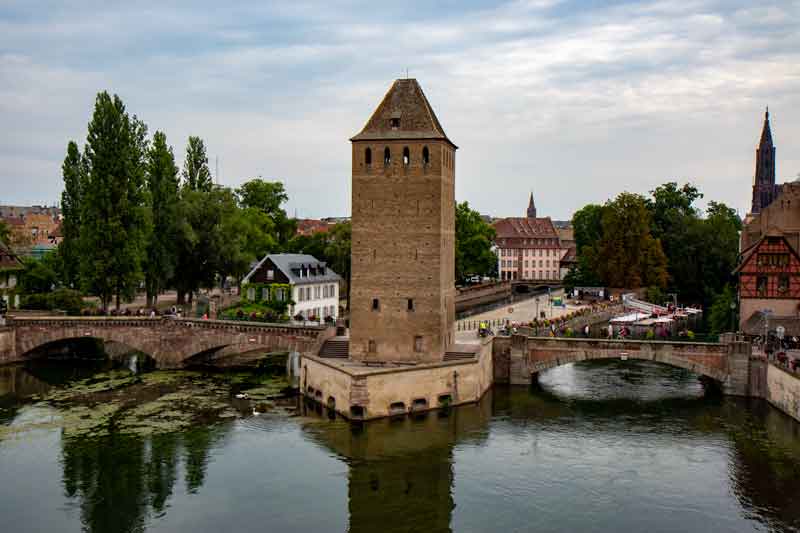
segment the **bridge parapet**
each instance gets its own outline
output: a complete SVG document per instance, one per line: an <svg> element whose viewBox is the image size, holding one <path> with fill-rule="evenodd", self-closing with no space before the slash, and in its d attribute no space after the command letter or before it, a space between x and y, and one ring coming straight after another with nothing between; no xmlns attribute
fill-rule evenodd
<svg viewBox="0 0 800 533"><path fill-rule="evenodd" d="M508 381L512 384L530 384L533 375L545 370L561 365L585 360L617 358L651 360L690 370L713 379L723 384L729 381L730 370L729 359L730 348L728 344L703 342L691 343L686 342L674 343L663 341L587 339L577 338L526 337L522 335L516 335L511 338L510 348L504 351L509 360L507 365L496 364L494 368L508 368ZM506 376L498 376L502 381Z"/></svg>
<svg viewBox="0 0 800 533"><path fill-rule="evenodd" d="M232 353L262 350L312 352L331 328L323 326L303 326L254 322L190 319L161 317L9 317L6 328L9 332L0 344L0 363L24 359L30 352L43 345L62 340L88 337L121 343L143 352L154 358L159 367L179 367L188 359L198 354Z"/></svg>

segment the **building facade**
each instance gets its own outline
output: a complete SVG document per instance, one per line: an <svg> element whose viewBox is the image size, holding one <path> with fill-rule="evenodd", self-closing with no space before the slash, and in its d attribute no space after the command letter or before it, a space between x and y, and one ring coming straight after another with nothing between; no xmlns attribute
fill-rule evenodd
<svg viewBox="0 0 800 533"><path fill-rule="evenodd" d="M241 284L242 296L245 301L268 303L273 302L285 302L288 316L321 322L335 320L339 315L339 284L342 278L325 264L308 254L271 254L264 257L243 279Z"/></svg>
<svg viewBox="0 0 800 533"><path fill-rule="evenodd" d="M561 269L561 260L566 256L569 249L568 243L563 243L550 217L536 217L536 208L531 193L526 217L500 219L493 224L496 234L495 242L498 255L498 272L501 280L560 281L567 271Z"/></svg>
<svg viewBox="0 0 800 533"><path fill-rule="evenodd" d="M454 193L456 147L446 135L416 79L398 79L393 84L362 130L352 138L352 257L349 356L355 360L423 362L441 361L447 348L454 343L455 296L454 263L455 198Z"/></svg>
<svg viewBox="0 0 800 533"><path fill-rule="evenodd" d="M20 301L20 297L17 291L17 282L19 274L24 270L24 265L17 255L0 240L0 296L5 302L8 308L15 308L19 307Z"/></svg>
<svg viewBox="0 0 800 533"><path fill-rule="evenodd" d="M740 238L740 259L736 272L739 283L739 308L740 330L753 334L763 334L770 321L774 323L794 324L793 329L800 329L800 240L800 182L775 184L775 152L767 110L756 156L756 168L751 201L751 212L746 215Z"/></svg>

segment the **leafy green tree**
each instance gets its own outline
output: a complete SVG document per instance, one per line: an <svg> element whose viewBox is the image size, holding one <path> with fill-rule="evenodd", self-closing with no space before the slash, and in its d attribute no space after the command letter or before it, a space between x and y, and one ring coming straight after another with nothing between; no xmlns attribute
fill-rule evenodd
<svg viewBox="0 0 800 533"><path fill-rule="evenodd" d="M296 229L296 222L288 217L282 206L288 201L288 196L282 183L266 181L260 178L254 178L244 183L236 191L240 204L243 208L259 210L269 218L272 224L271 230L274 234L279 249L286 252L292 247L296 247L297 243L290 245L290 241L295 237Z"/></svg>
<svg viewBox="0 0 800 533"><path fill-rule="evenodd" d="M455 222L455 279L461 281L472 275L478 275L482 276L490 274L497 263L497 257L491 249L495 236L495 230L483 220L478 212L470 208L467 202L463 202L456 205Z"/></svg>
<svg viewBox="0 0 800 533"><path fill-rule="evenodd" d="M316 232L309 235L295 235L287 244L286 251L289 253L299 253L311 255L321 260L325 260L325 251L328 241L328 235L324 232Z"/></svg>
<svg viewBox="0 0 800 533"><path fill-rule="evenodd" d="M709 329L712 334L719 334L726 331L731 331L731 328L736 329L736 292L733 286L729 285L725 285L721 291L713 296L712 303L710 307L709 319Z"/></svg>
<svg viewBox="0 0 800 533"><path fill-rule="evenodd" d="M272 217L277 213L282 211L282 205L288 200L288 196L282 183L278 182L269 182L265 181L260 178L254 178L244 183L236 191L240 204L246 208L255 208Z"/></svg>
<svg viewBox="0 0 800 533"><path fill-rule="evenodd" d="M118 309L122 298L132 298L141 276L140 264L143 252L145 220L144 199L144 173L146 149L146 126L135 117L129 117L121 100L117 95L111 96L105 91L97 95L85 149L87 174L82 193L81 234L81 276L84 287L100 297L103 306L107 307L114 295Z"/></svg>
<svg viewBox="0 0 800 533"><path fill-rule="evenodd" d="M209 289L214 286L218 275L239 274L242 270L242 264L247 263L247 257L243 249L243 244L246 240L239 232L239 221L232 218L237 215L236 199L229 188L215 187L208 191L184 189L181 194L178 211L178 237L176 243L178 262L175 272L174 284L178 292L178 303L191 302L194 293L201 288Z"/></svg>
<svg viewBox="0 0 800 533"><path fill-rule="evenodd" d="M640 195L623 192L613 201L607 202L602 215L603 238L595 245L594 270L606 285L613 287L626 287L630 288L653 285L663 289L667 283L666 260L660 242L651 235L650 230L651 219L645 198Z"/></svg>
<svg viewBox="0 0 800 533"><path fill-rule="evenodd" d="M333 226L327 233L328 238L324 254L326 261L333 270L341 276L347 282L348 302L349 300L349 289L351 278L351 258L352 228L350 222L343 222Z"/></svg>
<svg viewBox="0 0 800 533"><path fill-rule="evenodd" d="M11 231L6 222L0 219L0 242L8 244L10 243Z"/></svg>
<svg viewBox="0 0 800 533"><path fill-rule="evenodd" d="M65 283L68 287L73 288L80 286L80 259L81 255L80 240L82 204L82 189L85 179L85 166L77 145L74 141L69 141L67 149L67 154L62 165L62 172L64 187L61 197L62 220L61 224L63 241L59 244L58 250L61 256Z"/></svg>
<svg viewBox="0 0 800 533"><path fill-rule="evenodd" d="M249 270L251 264L276 248L276 242L273 236L271 220L262 212L253 208L242 209L238 207L235 194L229 189L222 189L221 206L221 230L219 275L223 279L230 275L240 280Z"/></svg>
<svg viewBox="0 0 800 533"><path fill-rule="evenodd" d="M208 165L208 160L204 143L201 138L194 136L189 136L183 170L184 186L190 190L195 191L211 191L213 184L210 171Z"/></svg>
<svg viewBox="0 0 800 533"><path fill-rule="evenodd" d="M179 191L178 170L176 166L172 149L167 143L164 132L157 131L154 136L152 146L148 152L147 167L147 186L151 224L146 247L146 259L144 263L145 283L148 307L154 306L157 300L158 294L166 288L169 281L174 276L176 260L175 247L178 229L178 195Z"/></svg>
<svg viewBox="0 0 800 533"><path fill-rule="evenodd" d="M41 260L30 258L23 259L24 266L24 270L19 277L19 286L25 294L48 293L57 288L60 283L60 261L57 253L51 252L46 254Z"/></svg>
<svg viewBox="0 0 800 533"><path fill-rule="evenodd" d="M572 224L576 246L579 253L587 246L591 246L595 244L601 239L603 234L602 221L603 206L593 204L589 204L575 212L572 218Z"/></svg>

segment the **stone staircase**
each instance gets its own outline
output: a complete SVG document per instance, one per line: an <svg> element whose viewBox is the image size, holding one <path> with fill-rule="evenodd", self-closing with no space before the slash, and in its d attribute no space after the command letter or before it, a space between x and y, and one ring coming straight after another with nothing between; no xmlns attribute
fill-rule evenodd
<svg viewBox="0 0 800 533"><path fill-rule="evenodd" d="M325 341L319 353L320 357L324 358L347 359L349 356L349 337L333 337Z"/></svg>
<svg viewBox="0 0 800 533"><path fill-rule="evenodd" d="M454 345L451 349L444 354L443 360L448 361L471 360L475 358L479 348L475 345Z"/></svg>

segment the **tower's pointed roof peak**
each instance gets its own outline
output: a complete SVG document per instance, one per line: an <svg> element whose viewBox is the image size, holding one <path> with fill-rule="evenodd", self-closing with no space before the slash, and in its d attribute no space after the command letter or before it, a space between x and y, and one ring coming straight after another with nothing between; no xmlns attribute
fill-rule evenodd
<svg viewBox="0 0 800 533"><path fill-rule="evenodd" d="M351 141L372 140L415 139L441 139L453 144L446 135L441 125L417 80L412 78L401 78L394 82L364 127Z"/></svg>
<svg viewBox="0 0 800 533"><path fill-rule="evenodd" d="M769 119L769 110L767 105L765 113L765 116L760 143L760 147L768 146L772 146L773 142L771 133L771 129Z"/></svg>

